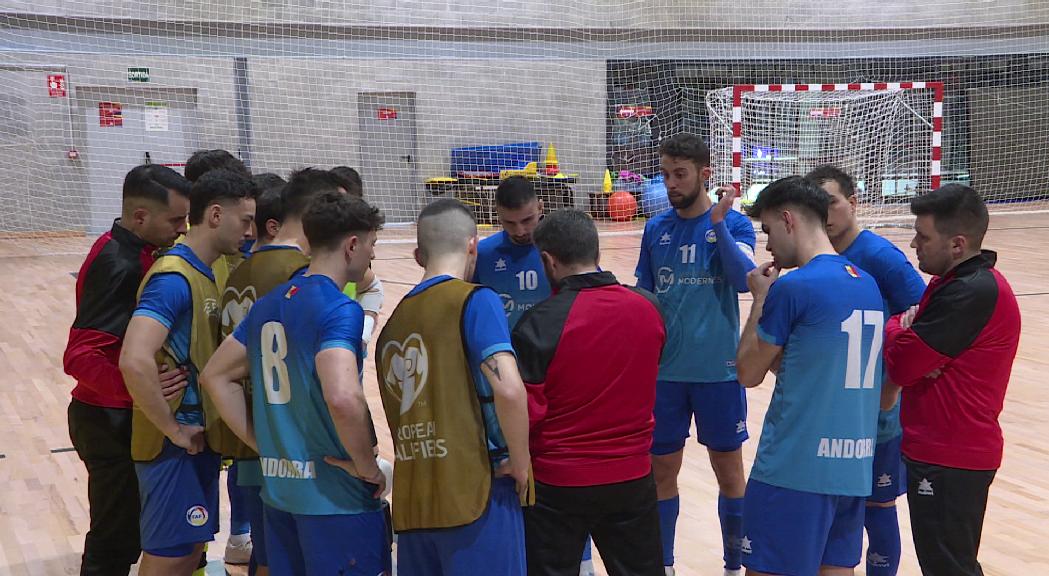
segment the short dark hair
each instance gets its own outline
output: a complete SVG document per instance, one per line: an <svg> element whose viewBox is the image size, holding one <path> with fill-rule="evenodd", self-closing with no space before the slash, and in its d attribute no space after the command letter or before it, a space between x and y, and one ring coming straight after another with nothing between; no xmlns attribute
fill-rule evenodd
<svg viewBox="0 0 1049 576"><path fill-rule="evenodd" d="M710 166L710 150L700 137L690 133L679 133L662 141L659 147L659 155L675 158L692 160L699 169Z"/></svg>
<svg viewBox="0 0 1049 576"><path fill-rule="evenodd" d="M359 198L363 198L363 183L360 175L356 169L348 166L336 166L329 171L342 181L342 186L347 193Z"/></svg>
<svg viewBox="0 0 1049 576"><path fill-rule="evenodd" d="M910 210L915 216L932 215L938 232L947 235L964 235L979 248L986 233L989 223L989 215L985 204L978 192L968 186L952 183L943 186L925 195L913 198L910 203Z"/></svg>
<svg viewBox="0 0 1049 576"><path fill-rule="evenodd" d="M186 197L190 196L191 182L171 168L155 164L148 164L135 167L126 174L123 185L122 196L124 202L134 199L143 199L153 201L166 206L169 201L169 190Z"/></svg>
<svg viewBox="0 0 1049 576"><path fill-rule="evenodd" d="M189 225L200 225L203 221L204 213L208 207L214 204L226 204L245 199L254 199L257 195L258 188L251 179L235 172L220 169L210 171L201 176L193 185L190 192Z"/></svg>
<svg viewBox="0 0 1049 576"><path fill-rule="evenodd" d="M546 216L539 224L533 233L533 241L539 250L551 254L560 262L569 265L592 264L597 262L599 255L599 238L597 229L591 217L585 212L575 209L561 209Z"/></svg>
<svg viewBox="0 0 1049 576"><path fill-rule="evenodd" d="M469 216L471 220L475 219L470 209L457 199L449 198L443 198L434 201L425 206L419 214L417 221L430 217L440 215L452 211L457 211Z"/></svg>
<svg viewBox="0 0 1049 576"><path fill-rule="evenodd" d="M325 191L315 197L302 217L303 230L312 250L333 250L351 234L380 230L385 221L379 209L370 205L362 199L335 191Z"/></svg>
<svg viewBox="0 0 1049 576"><path fill-rule="evenodd" d="M524 206L537 198L533 183L523 176L512 176L502 181L497 187L495 197L496 206L512 210L520 208Z"/></svg>
<svg viewBox="0 0 1049 576"><path fill-rule="evenodd" d="M799 208L816 218L824 225L826 225L830 200L829 194L813 182L801 176L791 176L774 181L761 191L754 203L746 211L751 218L758 219L764 211L777 209L789 205Z"/></svg>
<svg viewBox="0 0 1049 576"><path fill-rule="evenodd" d="M213 170L222 169L236 173L247 178L251 178L251 173L242 161L224 149L213 149L211 150L199 150L194 152L187 161L185 168L185 175L188 180L195 182L206 173Z"/></svg>
<svg viewBox="0 0 1049 576"><path fill-rule="evenodd" d="M834 181L837 185L846 199L850 198L855 195L857 190L855 181L853 177L841 169L834 165L826 164L817 167L804 176L804 177L819 186L828 181Z"/></svg>
<svg viewBox="0 0 1049 576"><path fill-rule="evenodd" d="M255 219L258 225L259 235L263 235L263 231L267 221L271 219L282 223L284 219L284 205L283 198L286 181L278 175L273 173L263 173L256 175L252 178L259 190L256 200L256 208Z"/></svg>
<svg viewBox="0 0 1049 576"><path fill-rule="evenodd" d="M307 210L312 200L322 193L331 192L339 193L343 186L339 178L329 171L312 167L307 167L293 172L285 188L284 199L285 218L303 217Z"/></svg>

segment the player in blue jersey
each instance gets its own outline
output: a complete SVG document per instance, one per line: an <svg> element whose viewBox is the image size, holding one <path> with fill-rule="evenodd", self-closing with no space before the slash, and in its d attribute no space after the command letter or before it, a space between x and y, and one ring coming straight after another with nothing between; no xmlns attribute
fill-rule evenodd
<svg viewBox="0 0 1049 576"><path fill-rule="evenodd" d="M753 303L739 346L737 369L741 384L751 388L761 384L769 370L778 375L745 495L742 548L747 575L851 575L861 558L865 500L871 493L872 470L882 379L881 349L886 312L876 281L866 272L835 251L826 233L828 194L802 177L789 177L769 184L750 208L750 214L761 221L773 259L747 275ZM798 268L780 278L780 269Z"/></svg>
<svg viewBox="0 0 1049 576"><path fill-rule="evenodd" d="M861 229L856 216L856 184L851 176L834 166L827 165L818 167L806 175L807 179L821 186L830 196L827 226L828 235L836 251L867 272L876 280L886 304L887 316L899 314L918 304L926 287L924 281L904 254L888 240L870 231ZM902 430L899 419L898 389L887 385L883 390L882 409L879 413L877 439L875 452L872 494L867 501L865 524L869 542L866 560L866 573L870 576L895 576L900 562L901 542L895 503L897 497L906 491L906 472L901 453Z"/></svg>
<svg viewBox="0 0 1049 576"><path fill-rule="evenodd" d="M361 280L373 257L376 232L383 224L380 212L361 200L336 192L327 192L314 198L301 221L313 256L307 273L278 287L258 301L232 335L223 342L202 378L222 417L239 437L257 449L262 467L267 553L272 574L355 574L373 576L389 569L390 554L385 517L378 497L387 483L374 455L367 404L358 376L362 359L363 309L341 291L346 282ZM242 387L237 383L250 373L252 385L252 415L249 420ZM334 463L333 459L353 461L352 474Z"/></svg>
<svg viewBox="0 0 1049 576"><path fill-rule="evenodd" d="M502 181L496 191L495 199L496 211L503 230L478 242L476 267L471 281L490 287L498 293L503 303L511 330L526 310L549 297L551 292L539 253L532 241L532 233L543 216L543 203L536 195L533 184L524 177L516 176Z"/></svg>
<svg viewBox="0 0 1049 576"><path fill-rule="evenodd" d="M205 399L199 390L198 375L210 357L218 340L218 293L212 266L222 255L237 254L241 242L249 235L254 212L255 185L242 175L224 170L214 170L197 179L190 192L189 227L184 241L156 260L141 289L138 305L128 326L120 360L120 368L135 404L132 446L141 500L140 528L143 554L139 574L190 575L196 567L206 544L217 531L219 483L220 447L205 445ZM157 353L187 370L187 384L182 397L169 403L162 393L158 371Z"/></svg>
<svg viewBox="0 0 1049 576"><path fill-rule="evenodd" d="M745 393L736 377L735 362L739 331L738 293L747 290L746 275L753 267L754 228L749 219L731 207L738 192L726 190L718 204L713 204L705 185L711 174L709 149L696 135L678 134L660 145L661 164L672 209L651 219L645 227L637 270L638 286L655 293L666 315L667 338L659 373L652 454L659 506L665 573L673 574L675 529L680 505L677 481L691 420L695 420L699 442L705 445L719 485L718 510L722 528L726 574L737 574L741 566L740 539L745 478L740 447L747 438Z"/></svg>

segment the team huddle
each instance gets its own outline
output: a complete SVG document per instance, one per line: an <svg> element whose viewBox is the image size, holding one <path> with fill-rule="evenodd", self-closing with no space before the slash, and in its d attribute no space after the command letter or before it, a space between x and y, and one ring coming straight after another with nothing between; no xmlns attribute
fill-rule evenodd
<svg viewBox="0 0 1049 576"><path fill-rule="evenodd" d="M387 574L395 568L400 575L571 575L591 573L591 541L610 575L674 575L679 473L692 424L716 474L724 574L780 575L853 574L867 535L866 574L896 575L902 551L895 499L907 493L915 547L924 575L982 574L977 557L988 491L1004 447L998 421L1019 336L1019 312L1012 291L981 244L989 222L985 205L973 189L953 183L912 200L917 257L929 287L899 249L857 222L858 187L850 175L831 165L769 184L744 214L732 208L739 192L729 187L709 195L710 153L699 137L681 133L660 144L661 166L672 208L646 222L633 287L601 268L598 229L588 214L568 208L546 215L529 179L504 179L494 194L502 231L481 240L471 211L455 199L436 199L418 214L415 259L424 273L374 336L384 288L370 267L385 219L365 198L359 176L350 168L255 175L222 150L197 153L182 176L160 165L137 166L125 179L123 215L92 249L77 281L78 310L64 364L78 382L70 409L70 434L89 471L91 519L81 574L125 574L142 552L139 574L192 574L217 530L221 460L233 459L228 490L253 575ZM759 386L772 371L776 381L749 478L744 471L741 447L748 438L746 388ZM378 390L396 454L392 464L382 459L362 380L366 357L374 357ZM773 262L755 263L755 223L761 224ZM749 315L740 321L740 293L753 297Z"/></svg>

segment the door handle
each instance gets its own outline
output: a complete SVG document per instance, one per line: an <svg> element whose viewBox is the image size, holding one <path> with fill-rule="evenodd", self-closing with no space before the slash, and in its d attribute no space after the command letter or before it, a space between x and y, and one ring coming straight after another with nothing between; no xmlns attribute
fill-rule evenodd
<svg viewBox="0 0 1049 576"><path fill-rule="evenodd" d="M407 162L411 162L412 160L412 155L408 154L410 155L401 155L400 158L401 159Z"/></svg>

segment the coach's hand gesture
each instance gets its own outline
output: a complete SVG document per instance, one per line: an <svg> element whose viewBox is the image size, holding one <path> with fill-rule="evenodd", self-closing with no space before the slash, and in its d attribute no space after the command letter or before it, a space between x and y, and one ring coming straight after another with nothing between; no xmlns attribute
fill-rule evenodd
<svg viewBox="0 0 1049 576"><path fill-rule="evenodd" d="M159 370L159 379L163 396L165 400L170 401L177 397L180 392L188 385L188 378L186 369L182 367L168 368L167 364L162 364Z"/></svg>
<svg viewBox="0 0 1049 576"><path fill-rule="evenodd" d="M718 224L724 220L728 212L732 209L735 199L740 197L740 193L734 186L720 186L716 192L719 199L717 203L711 210L711 224Z"/></svg>
<svg viewBox="0 0 1049 576"><path fill-rule="evenodd" d="M775 267L774 262L767 262L750 271L747 276L747 283L750 291L754 298L763 298L767 294L770 287L776 280L779 275L779 268Z"/></svg>

